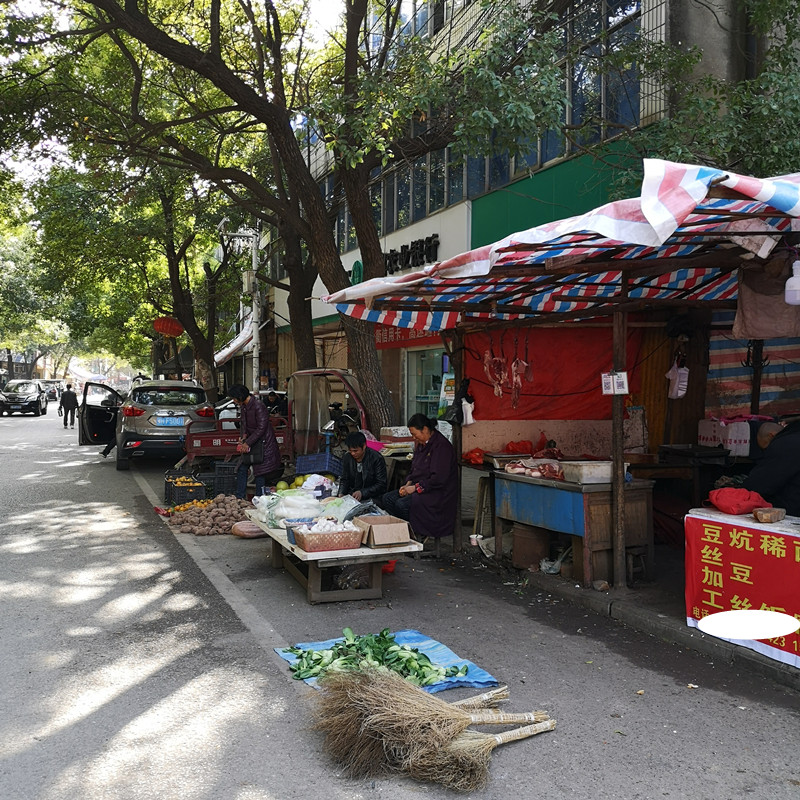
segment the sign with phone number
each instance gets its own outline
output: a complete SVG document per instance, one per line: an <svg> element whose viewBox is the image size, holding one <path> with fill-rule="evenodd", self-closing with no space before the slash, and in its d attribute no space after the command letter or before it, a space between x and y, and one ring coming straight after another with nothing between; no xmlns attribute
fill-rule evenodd
<svg viewBox="0 0 800 800"><path fill-rule="evenodd" d="M696 628L698 620L710 614L738 609L773 610L800 618L800 526L797 534L774 526L748 524L749 516L720 515L707 517L687 515L685 519L686 559L686 604L687 624ZM795 634L762 641L735 639L736 643L792 666L800 667L800 636Z"/></svg>

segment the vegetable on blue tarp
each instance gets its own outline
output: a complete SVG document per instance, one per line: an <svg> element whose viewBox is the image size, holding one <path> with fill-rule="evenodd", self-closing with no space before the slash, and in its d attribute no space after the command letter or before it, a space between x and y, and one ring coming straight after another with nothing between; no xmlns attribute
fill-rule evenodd
<svg viewBox="0 0 800 800"><path fill-rule="evenodd" d="M467 659L462 659L442 644L414 630L404 630L391 633L387 627L376 634L357 635L349 628L344 628L344 637L319 642L301 643L288 648L275 648L276 652L289 663L293 677L313 685L329 670L355 669L373 666L385 666L402 675L429 693L455 687L489 687L498 685L494 677Z"/></svg>

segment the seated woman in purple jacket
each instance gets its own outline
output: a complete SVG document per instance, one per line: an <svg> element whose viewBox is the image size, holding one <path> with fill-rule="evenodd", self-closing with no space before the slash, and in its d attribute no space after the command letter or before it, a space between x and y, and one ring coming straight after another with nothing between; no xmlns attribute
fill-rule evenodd
<svg viewBox="0 0 800 800"><path fill-rule="evenodd" d="M235 384L229 388L228 395L232 398L241 418L241 440L236 449L243 454L248 452L260 440L264 440L264 456L262 462L252 465L255 482L255 494L260 496L265 485L270 485L277 481L284 472L279 449L266 406L243 385ZM250 465L240 463L238 468L236 496L245 499Z"/></svg>
<svg viewBox="0 0 800 800"><path fill-rule="evenodd" d="M415 535L419 540L429 537L439 538L452 535L456 521L457 501L457 461L455 452L450 442L436 428L436 422L421 414L415 414L408 421L409 430L416 443L410 471L405 485L394 491L384 494L379 505L390 514L409 521Z"/></svg>

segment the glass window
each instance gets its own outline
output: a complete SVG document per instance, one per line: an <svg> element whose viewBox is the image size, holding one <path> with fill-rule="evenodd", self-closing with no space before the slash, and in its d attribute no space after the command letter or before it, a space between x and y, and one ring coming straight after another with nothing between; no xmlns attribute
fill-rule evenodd
<svg viewBox="0 0 800 800"><path fill-rule="evenodd" d="M429 212L432 213L444 206L445 181L445 150L442 149L431 153L429 157L430 161L429 178Z"/></svg>
<svg viewBox="0 0 800 800"><path fill-rule="evenodd" d="M396 221L397 229L405 227L410 223L411 200L410 191L410 172L407 165L401 165L397 170L395 174L396 200Z"/></svg>
<svg viewBox="0 0 800 800"><path fill-rule="evenodd" d="M345 252L346 238L346 209L342 204L337 211L336 226L336 235L339 253L342 254Z"/></svg>
<svg viewBox="0 0 800 800"><path fill-rule="evenodd" d="M464 198L464 161L460 158L456 158L449 148L447 150L448 164L447 168L448 172L447 201L449 206L461 202Z"/></svg>
<svg viewBox="0 0 800 800"><path fill-rule="evenodd" d="M413 193L412 216L414 222L424 219L427 215L427 166L425 157L415 160L413 171Z"/></svg>
<svg viewBox="0 0 800 800"><path fill-rule="evenodd" d="M346 248L348 251L356 248L357 244L357 238L355 228L352 217L348 210L346 219L347 223L347 239Z"/></svg>
<svg viewBox="0 0 800 800"><path fill-rule="evenodd" d="M395 173L390 173L384 177L384 212L383 217L385 233L392 233L395 229Z"/></svg>
<svg viewBox="0 0 800 800"><path fill-rule="evenodd" d="M372 210L372 218L377 230L378 236L382 235L382 182L380 181L372 184L369 189L370 195L370 202Z"/></svg>
<svg viewBox="0 0 800 800"><path fill-rule="evenodd" d="M492 155L489 160L489 188L495 188L508 184L510 177L510 164L509 153L505 153Z"/></svg>
<svg viewBox="0 0 800 800"><path fill-rule="evenodd" d="M515 158L514 164L515 174L533 169L538 166L539 159L538 140L527 138L519 141L520 152Z"/></svg>
<svg viewBox="0 0 800 800"><path fill-rule="evenodd" d="M573 66L571 99L571 125L584 126L575 132L576 140L582 144L592 144L597 142L601 139L602 100L602 88L601 77L598 70L599 44L587 50L582 58Z"/></svg>
<svg viewBox="0 0 800 800"><path fill-rule="evenodd" d="M467 197L472 198L481 195L486 191L486 177L485 173L486 161L485 157L481 156L471 156L467 158Z"/></svg>
<svg viewBox="0 0 800 800"><path fill-rule="evenodd" d="M615 67L607 76L606 105L606 116L609 122L632 127L639 125L640 113L640 83L636 63L623 57L615 59ZM611 56L620 55L620 49L638 38L639 30L639 19L634 19L611 33L609 37L609 49ZM612 136L619 131L613 125L609 128L608 135Z"/></svg>
<svg viewBox="0 0 800 800"><path fill-rule="evenodd" d="M145 387L147 388L133 389L130 401L139 405L170 406L190 406L202 404L207 400L204 389L197 387Z"/></svg>

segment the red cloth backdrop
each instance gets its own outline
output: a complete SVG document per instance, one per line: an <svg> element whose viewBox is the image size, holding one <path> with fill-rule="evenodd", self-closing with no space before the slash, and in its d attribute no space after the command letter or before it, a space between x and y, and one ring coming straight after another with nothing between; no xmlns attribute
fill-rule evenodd
<svg viewBox="0 0 800 800"><path fill-rule="evenodd" d="M481 420L522 419L545 420L587 420L610 419L612 396L601 393L601 373L610 371L613 357L612 328L583 328L564 325L557 328L537 328L496 330L470 334L466 338L465 374L470 380L469 391L475 398L474 418ZM635 369L642 341L641 329L628 330L627 351L627 366L630 394L639 390L639 370ZM504 359L508 376L502 387L502 396L496 396L484 367L484 358L487 351L491 357ZM517 405L513 406L511 365L515 358L531 362L534 380L527 381L523 373Z"/></svg>

